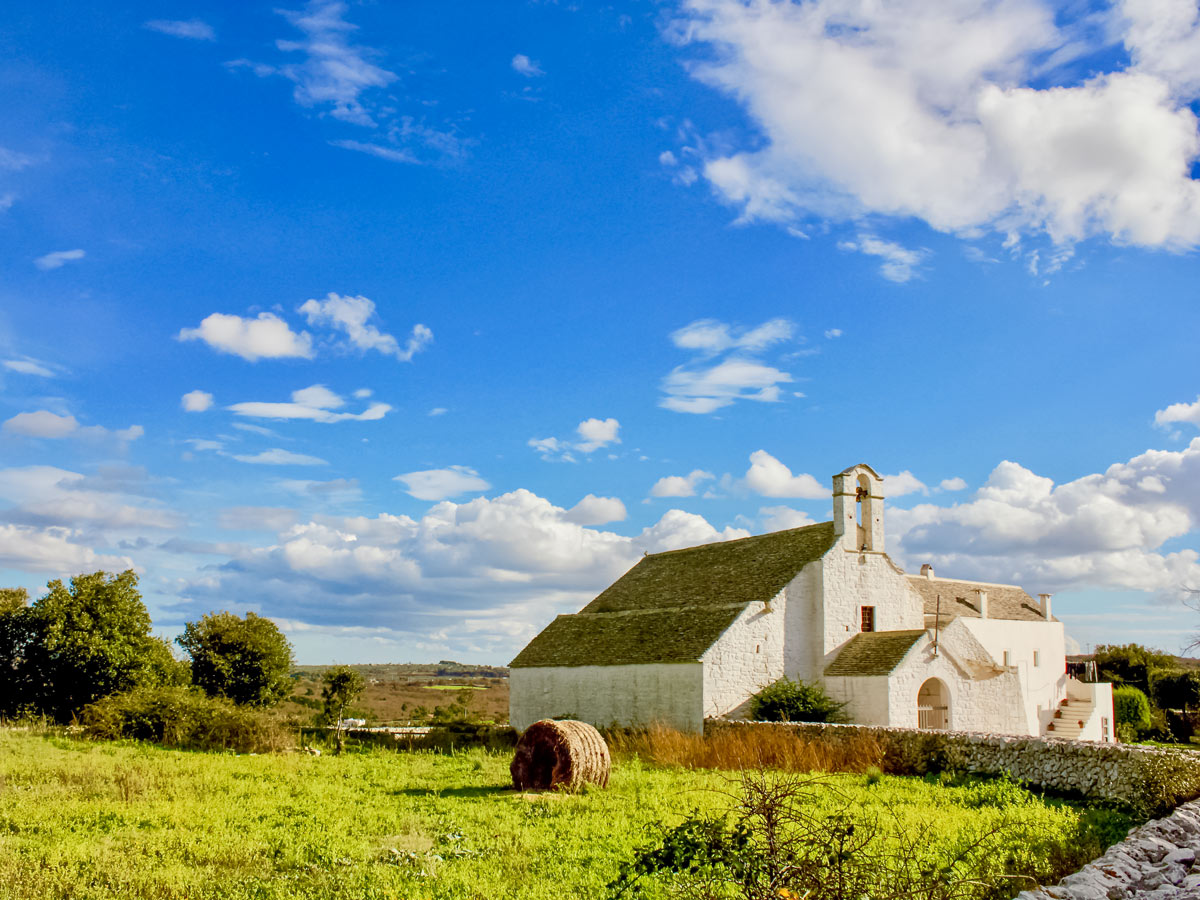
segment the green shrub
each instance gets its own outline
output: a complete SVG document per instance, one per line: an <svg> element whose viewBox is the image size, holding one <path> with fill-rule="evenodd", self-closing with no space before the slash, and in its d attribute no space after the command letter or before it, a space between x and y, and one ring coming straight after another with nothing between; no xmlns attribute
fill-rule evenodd
<svg viewBox="0 0 1200 900"><path fill-rule="evenodd" d="M836 722L841 720L841 711L845 705L830 698L819 684L784 677L761 690L751 698L750 710L752 718L758 721Z"/></svg>
<svg viewBox="0 0 1200 900"><path fill-rule="evenodd" d="M178 687L146 687L106 697L87 706L79 716L85 735L98 739L131 739L148 741L169 747L200 750L234 750L240 752L264 752L284 749L292 743L289 732L280 716L263 710L239 706L225 699L209 697L198 689Z"/></svg>
<svg viewBox="0 0 1200 900"><path fill-rule="evenodd" d="M1151 707L1148 698L1140 689L1129 686L1120 686L1113 691L1114 712L1119 736L1122 741L1135 740L1142 731L1149 730L1152 724Z"/></svg>

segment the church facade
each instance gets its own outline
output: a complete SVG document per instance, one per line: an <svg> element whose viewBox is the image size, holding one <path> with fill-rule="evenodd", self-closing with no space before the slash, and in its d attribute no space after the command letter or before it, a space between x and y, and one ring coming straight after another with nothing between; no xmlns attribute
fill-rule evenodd
<svg viewBox="0 0 1200 900"><path fill-rule="evenodd" d="M1113 740L1111 688L1067 677L1063 625L1053 617L1049 594L1035 600L1020 587L941 578L928 566L910 576L885 553L883 480L867 465L857 465L833 477L833 522L646 556L577 614L556 617L510 664L510 721L521 730L539 718L571 716L599 725L664 723L688 732L701 730L705 718L746 718L751 695L782 677L819 682L831 696L846 703L845 718L863 724L1104 740Z"/></svg>

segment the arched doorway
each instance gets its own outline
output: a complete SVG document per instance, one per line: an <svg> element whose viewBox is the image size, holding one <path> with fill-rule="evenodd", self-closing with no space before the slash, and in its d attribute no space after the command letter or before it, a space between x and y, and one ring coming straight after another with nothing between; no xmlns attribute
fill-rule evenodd
<svg viewBox="0 0 1200 900"><path fill-rule="evenodd" d="M918 717L918 728L925 730L945 730L949 728L950 716L950 703L949 692L945 684L937 678L930 678L923 683L919 690L917 699Z"/></svg>

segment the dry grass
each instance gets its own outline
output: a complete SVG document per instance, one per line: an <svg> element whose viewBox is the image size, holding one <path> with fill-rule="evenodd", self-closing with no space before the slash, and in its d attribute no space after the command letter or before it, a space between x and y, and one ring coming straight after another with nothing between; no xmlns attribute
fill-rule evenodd
<svg viewBox="0 0 1200 900"><path fill-rule="evenodd" d="M807 741L782 729L723 729L710 736L684 733L656 724L644 730L619 730L606 734L612 754L624 758L635 756L658 765L692 768L738 770L752 768L766 768L798 772L836 772L863 773L873 768L884 769L885 747L870 735L857 735L839 742Z"/></svg>

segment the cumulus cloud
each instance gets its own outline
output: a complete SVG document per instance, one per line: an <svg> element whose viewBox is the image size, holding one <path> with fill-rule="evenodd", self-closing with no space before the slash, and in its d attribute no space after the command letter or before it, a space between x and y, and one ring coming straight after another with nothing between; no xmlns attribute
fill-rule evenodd
<svg viewBox="0 0 1200 900"><path fill-rule="evenodd" d="M409 495L421 500L438 501L468 493L473 493L487 490L492 486L472 468L454 465L447 468L416 471L398 475L393 479L404 484Z"/></svg>
<svg viewBox="0 0 1200 900"><path fill-rule="evenodd" d="M816 523L809 515L801 511L785 506L761 507L759 510L764 532L771 532L808 526Z"/></svg>
<svg viewBox="0 0 1200 900"><path fill-rule="evenodd" d="M1038 0L848 4L833 0L798 3L746 3L741 0L686 0L678 35L707 51L692 67L693 76L738 100L760 133L750 149L707 153L702 173L744 221L771 221L787 226L809 217L857 219L865 215L921 219L937 230L955 233L1044 234L1061 245L1099 234L1120 243L1181 248L1200 243L1200 185L1190 174L1200 146L1191 102L1200 94L1200 56L1194 4L1178 0L1150 4L1125 1L1107 29L1096 27L1084 8L1061 14ZM1077 61L1103 50L1113 30L1124 40L1133 62L1126 68L1079 77ZM895 275L912 268L902 261Z"/></svg>
<svg viewBox="0 0 1200 900"><path fill-rule="evenodd" d="M403 641L448 642L498 656L513 653L558 612L575 611L647 553L748 535L744 529L717 529L701 517L674 509L633 537L585 526L569 511L523 489L491 498L438 502L419 518L383 514L372 518L321 516L286 529L270 547L243 548L234 558L196 578L182 593L196 610L209 610L218 597L254 596L271 615L321 628L353 626L369 620L374 627L403 630Z"/></svg>
<svg viewBox="0 0 1200 900"><path fill-rule="evenodd" d="M883 259L880 271L884 278L897 283L904 283L915 277L917 266L928 256L928 251L922 249L912 250L894 242L882 240L872 235L859 235L857 241L843 241L838 244L839 249L858 252Z"/></svg>
<svg viewBox="0 0 1200 900"><path fill-rule="evenodd" d="M329 465L326 460L316 457L297 453L279 448L272 448L256 454L235 454L231 457L238 461L251 464L272 465Z"/></svg>
<svg viewBox="0 0 1200 900"><path fill-rule="evenodd" d="M137 496L145 482L144 471L136 469L101 468L91 476L51 466L27 466L0 470L0 497L10 505L0 510L0 521L28 525L66 528L74 535L97 529L175 529L184 525L184 518L155 499Z"/></svg>
<svg viewBox="0 0 1200 900"><path fill-rule="evenodd" d="M55 251L34 259L34 264L39 270L46 271L57 269L69 262L81 260L87 255L83 249L74 249L63 251Z"/></svg>
<svg viewBox="0 0 1200 900"><path fill-rule="evenodd" d="M1200 554L1190 548L1164 551L1163 545L1192 531L1200 520L1200 437L1180 452L1151 450L1107 470L1058 485L1012 461L1001 462L970 500L947 508L923 504L909 510L893 509L888 512L889 543L895 543L898 556L914 565L932 561L939 570L962 577L1020 583L1034 589L1101 588L1167 592L1200 583Z"/></svg>
<svg viewBox="0 0 1200 900"><path fill-rule="evenodd" d="M622 501L614 497L599 497L590 493L564 514L563 519L567 522L582 525L598 525L623 521L627 518L627 511Z"/></svg>
<svg viewBox="0 0 1200 900"><path fill-rule="evenodd" d="M292 392L290 402L243 402L234 404L227 408L239 416L269 419L295 419L326 423L355 420L360 421L370 421L382 419L392 408L389 404L378 402L370 403L366 409L358 413L334 411L344 406L346 401L339 395L323 385L314 385Z"/></svg>
<svg viewBox="0 0 1200 900"><path fill-rule="evenodd" d="M207 410L213 405L213 395L201 390L193 390L181 396L181 406L185 411L192 412L202 412Z"/></svg>
<svg viewBox="0 0 1200 900"><path fill-rule="evenodd" d="M130 557L99 554L89 547L79 542L78 535L72 529L55 527L49 528L0 524L0 565L7 569L65 577L83 571L107 570L119 571L134 567Z"/></svg>
<svg viewBox="0 0 1200 900"><path fill-rule="evenodd" d="M759 450L752 453L749 458L751 464L743 480L748 489L765 497L788 498L824 499L830 496L831 488L821 484L815 477L807 473L794 475L786 465L764 450Z"/></svg>
<svg viewBox="0 0 1200 900"><path fill-rule="evenodd" d="M75 438L82 439L100 439L111 438L123 443L136 440L144 435L144 428L137 424L124 429L111 430L101 426L82 426L73 415L60 415L47 410L20 413L5 421L0 428L5 433L27 437L49 439Z"/></svg>
<svg viewBox="0 0 1200 900"><path fill-rule="evenodd" d="M211 26L199 19L181 20L151 20L144 23L143 27L150 30L177 37L196 40L215 41L216 37L215 31Z"/></svg>
<svg viewBox="0 0 1200 900"><path fill-rule="evenodd" d="M21 359L3 360L3 368L22 374L43 377L54 377L55 373L48 365L32 358L26 357Z"/></svg>
<svg viewBox="0 0 1200 900"><path fill-rule="evenodd" d="M297 520L297 511L289 508L250 506L240 506L223 509L218 516L218 524L220 528L228 530L269 531L277 533L291 526Z"/></svg>
<svg viewBox="0 0 1200 900"><path fill-rule="evenodd" d="M1181 402L1170 405L1163 409L1156 411L1154 419L1156 426L1167 427L1180 423L1185 423L1200 427L1200 396L1192 403Z"/></svg>
<svg viewBox="0 0 1200 900"><path fill-rule="evenodd" d="M897 474L883 476L883 492L885 497L894 498L914 493L929 495L929 488L909 471L905 470Z"/></svg>
<svg viewBox="0 0 1200 900"><path fill-rule="evenodd" d="M942 480L938 486L938 490L946 492L955 492L963 490L967 487L967 482L960 477L953 477Z"/></svg>
<svg viewBox="0 0 1200 900"><path fill-rule="evenodd" d="M394 336L381 332L370 320L376 318L374 302L365 296L345 296L330 292L324 300L310 299L300 306L299 312L304 315L310 326L327 326L343 332L351 346L362 351L374 350L406 362L433 341L433 333L427 326L417 323L402 347Z"/></svg>
<svg viewBox="0 0 1200 900"><path fill-rule="evenodd" d="M619 436L620 422L614 418L601 419L593 417L580 422L576 429L577 439L571 440L553 437L543 438L532 438L526 443L547 460L575 462L574 452L589 454L608 445L621 443Z"/></svg>
<svg viewBox="0 0 1200 900"><path fill-rule="evenodd" d="M183 341L200 340L219 352L237 355L251 362L261 359L292 358L310 358L314 355L311 336L306 332L295 333L283 319L271 312L263 312L253 319L231 314L213 313L203 319L197 328L183 328L177 338Z"/></svg>
<svg viewBox="0 0 1200 900"><path fill-rule="evenodd" d="M540 64L524 54L515 54L511 61L511 66L517 73L527 77L535 77L544 75L544 71L541 69Z"/></svg>
<svg viewBox="0 0 1200 900"><path fill-rule="evenodd" d="M655 482L650 491L650 497L690 497L695 495L698 485L703 482L714 479L714 474L697 468L685 476L666 476Z"/></svg>
<svg viewBox="0 0 1200 900"><path fill-rule="evenodd" d="M738 328L715 320L707 319L696 321L673 332L669 337L677 347L695 352L696 357L691 363L677 367L662 380L661 388L665 396L660 401L660 406L678 412L705 414L727 407L740 399L774 402L780 400L781 386L794 380L790 374L761 361L757 356L772 346L790 340L795 326L786 319L774 319L754 328Z"/></svg>

